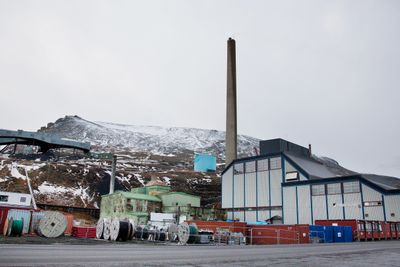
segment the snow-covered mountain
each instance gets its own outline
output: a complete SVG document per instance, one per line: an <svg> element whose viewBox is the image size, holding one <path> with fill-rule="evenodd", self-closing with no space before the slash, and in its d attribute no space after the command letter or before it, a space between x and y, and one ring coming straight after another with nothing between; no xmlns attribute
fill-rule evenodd
<svg viewBox="0 0 400 267"><path fill-rule="evenodd" d="M91 143L93 151L111 152L118 155L115 189L127 191L134 187L142 186L154 176L160 178L174 190L195 194L201 196L203 205L212 205L220 201L220 178L219 174L224 165L225 133L220 131L186 128L146 126L134 126L111 123L88 121L77 116L66 116L40 129L39 131L56 134L61 137ZM36 202L58 205L85 207L98 207L100 202L100 196L108 193L111 170L111 163L106 160L101 160L69 153L65 151L50 151L44 155L0 155L0 191L28 192L24 173L26 169L32 182ZM214 173L199 173L193 171L193 158L195 152L210 153L217 156L218 171ZM259 140L246 136L238 136L238 153L240 157L253 155L254 147L258 147Z"/></svg>
<svg viewBox="0 0 400 267"><path fill-rule="evenodd" d="M224 158L225 141L225 132L221 131L189 128L146 126L135 126L104 122L92 122L81 118L77 116L68 116L59 119L54 123L49 123L47 127L43 127L38 131L57 134L63 137L69 138L81 141L90 142L94 147L94 149L113 150L127 149L133 152L149 152L153 154L164 155L182 153L183 151L206 152L211 153L222 159ZM249 156L253 154L254 148L259 146L259 140L248 136L238 135L238 156Z"/></svg>

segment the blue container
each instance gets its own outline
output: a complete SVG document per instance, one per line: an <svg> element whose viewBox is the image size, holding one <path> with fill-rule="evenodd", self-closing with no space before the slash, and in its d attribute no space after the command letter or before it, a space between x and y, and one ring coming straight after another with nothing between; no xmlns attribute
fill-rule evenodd
<svg viewBox="0 0 400 267"><path fill-rule="evenodd" d="M345 233L344 226L333 226L334 240L334 242L345 242Z"/></svg>
<svg viewBox="0 0 400 267"><path fill-rule="evenodd" d="M344 234L344 240L345 238L344 242L353 242L353 231L351 226L343 226Z"/></svg>
<svg viewBox="0 0 400 267"><path fill-rule="evenodd" d="M333 227L331 226L309 225L310 237L313 238L318 238L321 242L328 243L332 243L333 241Z"/></svg>
<svg viewBox="0 0 400 267"><path fill-rule="evenodd" d="M353 231L351 226L334 226L334 242L353 242Z"/></svg>

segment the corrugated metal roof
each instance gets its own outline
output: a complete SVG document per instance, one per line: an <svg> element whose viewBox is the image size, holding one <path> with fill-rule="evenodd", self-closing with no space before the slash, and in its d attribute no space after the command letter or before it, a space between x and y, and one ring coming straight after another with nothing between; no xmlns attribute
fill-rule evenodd
<svg viewBox="0 0 400 267"><path fill-rule="evenodd" d="M302 169L308 174L310 179L328 178L342 176L351 175L358 174L341 166L336 162L332 159L313 156L311 157L303 156L287 152L282 153L290 160L292 161Z"/></svg>

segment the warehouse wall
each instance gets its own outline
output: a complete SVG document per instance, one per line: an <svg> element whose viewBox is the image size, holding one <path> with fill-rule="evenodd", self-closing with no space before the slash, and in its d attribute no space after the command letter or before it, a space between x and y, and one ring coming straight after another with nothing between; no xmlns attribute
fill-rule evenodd
<svg viewBox="0 0 400 267"><path fill-rule="evenodd" d="M312 224L311 213L312 209L311 208L310 189L311 188L307 185L303 186L299 186L297 187L298 205L298 211L299 219L298 223L301 224ZM286 224L286 219L285 222Z"/></svg>
<svg viewBox="0 0 400 267"><path fill-rule="evenodd" d="M329 219L344 219L343 214L343 207L342 194L336 194L332 195L327 195L328 215Z"/></svg>
<svg viewBox="0 0 400 267"><path fill-rule="evenodd" d="M295 224L297 223L296 206L296 187L292 186L288 187L284 187L283 190L284 198L283 211L284 223L287 224Z"/></svg>
<svg viewBox="0 0 400 267"><path fill-rule="evenodd" d="M359 193L347 193L342 196L344 196L344 200L345 214L346 218L355 219L363 219L362 208L361 198L361 194Z"/></svg>
<svg viewBox="0 0 400 267"><path fill-rule="evenodd" d="M364 205L364 211L365 219L368 220L384 220L384 216L383 205L379 206L366 206L366 202L382 202L382 194L375 190L364 184L362 184L362 190Z"/></svg>
<svg viewBox="0 0 400 267"><path fill-rule="evenodd" d="M258 201L258 206L262 207L265 206L269 206L269 171L263 171L257 173L258 187L258 193L257 198L258 196L257 203Z"/></svg>
<svg viewBox="0 0 400 267"><path fill-rule="evenodd" d="M400 195L385 195L384 198L385 208L387 221L400 221Z"/></svg>
<svg viewBox="0 0 400 267"><path fill-rule="evenodd" d="M239 162L234 164L222 174L222 208L231 209L235 209L227 214L229 218L245 220L249 222L264 221L276 215L282 216L282 211L280 207L282 203L281 185L282 181L282 169L280 157L273 157L274 161L272 165L272 169L269 168L268 159L264 159L249 161L243 163ZM259 161L265 167L263 168L258 168ZM271 211L271 206L273 207Z"/></svg>
<svg viewBox="0 0 400 267"><path fill-rule="evenodd" d="M282 204L281 190L282 176L282 170L280 169L276 169L274 170L270 170L270 181L271 191L270 189L271 197L271 206L281 206Z"/></svg>
<svg viewBox="0 0 400 267"><path fill-rule="evenodd" d="M233 207L232 203L233 181L233 167L231 166L222 176L222 208L231 208Z"/></svg>
<svg viewBox="0 0 400 267"><path fill-rule="evenodd" d="M234 188L233 192L234 196L233 197L234 207L236 208L240 207L240 208L244 207L244 174L234 174Z"/></svg>
<svg viewBox="0 0 400 267"><path fill-rule="evenodd" d="M254 172L252 173L245 173L245 206L248 207L256 207L257 205L257 200L256 179L256 175L258 175Z"/></svg>
<svg viewBox="0 0 400 267"><path fill-rule="evenodd" d="M313 217L314 221L317 220L322 220L327 219L326 206L326 196L324 195L320 195L322 196L312 196L312 202L313 208L312 213L313 211Z"/></svg>

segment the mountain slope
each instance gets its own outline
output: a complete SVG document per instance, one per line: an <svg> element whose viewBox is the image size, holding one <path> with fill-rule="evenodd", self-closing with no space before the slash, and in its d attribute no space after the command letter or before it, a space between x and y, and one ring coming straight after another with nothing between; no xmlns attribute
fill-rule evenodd
<svg viewBox="0 0 400 267"><path fill-rule="evenodd" d="M127 191L134 187L142 186L154 176L158 177L171 186L172 190L185 192L202 196L202 205L212 205L218 202L220 198L220 178L218 173L199 173L193 171L193 158L195 152L206 152L217 156L218 171L222 171L224 160L224 146L225 133L220 131L186 128L124 125L112 123L87 121L77 116L66 116L40 129L39 131L56 134L62 137L91 143L93 151L111 152L118 155L115 190L123 190ZM46 155L38 157L30 155L0 156L0 190L11 191L27 192L26 182L23 174L26 167L31 178L36 200L40 203L84 207L99 207L100 196L108 193L111 170L111 165L109 161L88 158L62 151L51 151ZM246 136L238 136L238 153L240 157L250 156L258 145L259 140Z"/></svg>
<svg viewBox="0 0 400 267"><path fill-rule="evenodd" d="M77 116L67 116L45 126L38 131L57 134L69 138L81 141L90 142L94 147L94 149L127 149L133 152L149 152L153 154L169 154L180 153L184 151L206 152L214 154L223 160L225 145L225 132L214 130L209 130L189 128L146 126L136 126L102 122L91 122L83 119ZM238 135L238 155L243 156L249 156L253 154L254 147L258 147L259 140L248 136Z"/></svg>

